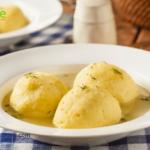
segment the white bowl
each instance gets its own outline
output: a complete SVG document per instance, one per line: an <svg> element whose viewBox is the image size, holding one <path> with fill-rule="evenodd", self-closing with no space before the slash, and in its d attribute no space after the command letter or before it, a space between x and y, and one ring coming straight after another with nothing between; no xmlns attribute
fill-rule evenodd
<svg viewBox="0 0 150 150"><path fill-rule="evenodd" d="M18 6L23 12L30 22L30 24L20 29L5 33L1 33L0 36L0 48L4 48L3 49L12 45L22 40L28 36L30 34L36 32L45 28L52 24L61 16L62 12L62 7L61 3L57 0L20 0L22 1L14 0L0 0L0 6L4 6L8 4L13 4Z"/></svg>
<svg viewBox="0 0 150 150"><path fill-rule="evenodd" d="M131 75L135 82L139 84L145 88L150 92L150 71L147 64L150 64L150 53L142 50L126 47L110 45L90 44L69 44L67 45L48 46L35 48L9 54L5 56L0 57L0 71L1 69L0 78L0 126L7 129L32 134L32 137L38 140L45 142L61 145L65 145L91 146L98 145L102 144L125 137L133 132L150 126L150 113L149 111L142 116L136 119L124 123L111 126L98 128L88 129L61 129L46 127L30 124L14 118L10 116L2 110L1 106L2 100L7 92L12 88L17 79L27 71L38 70L44 70L39 68L48 67L51 69L49 71L54 74L67 73L75 73L82 69L85 65L83 64L89 64L95 62L99 62L104 61L118 66L124 69Z"/></svg>

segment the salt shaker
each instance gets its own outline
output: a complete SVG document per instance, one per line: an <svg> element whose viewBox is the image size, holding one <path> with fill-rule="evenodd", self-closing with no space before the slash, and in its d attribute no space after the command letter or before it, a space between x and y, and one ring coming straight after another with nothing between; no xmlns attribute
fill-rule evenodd
<svg viewBox="0 0 150 150"><path fill-rule="evenodd" d="M74 43L94 43L113 44L117 44L116 28L115 23L114 17L110 0L78 0L74 16L74 22L73 37Z"/></svg>

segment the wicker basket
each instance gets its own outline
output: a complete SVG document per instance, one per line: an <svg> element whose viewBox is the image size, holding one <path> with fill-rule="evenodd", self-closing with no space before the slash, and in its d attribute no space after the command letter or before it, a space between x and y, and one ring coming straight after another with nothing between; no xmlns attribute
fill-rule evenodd
<svg viewBox="0 0 150 150"><path fill-rule="evenodd" d="M150 0L112 0L112 1L114 8L118 13L121 17L137 26L147 27L150 28Z"/></svg>

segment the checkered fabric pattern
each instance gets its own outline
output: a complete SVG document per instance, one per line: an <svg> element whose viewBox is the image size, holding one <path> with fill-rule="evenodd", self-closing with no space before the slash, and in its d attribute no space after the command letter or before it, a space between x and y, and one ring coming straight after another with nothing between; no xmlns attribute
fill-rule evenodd
<svg viewBox="0 0 150 150"><path fill-rule="evenodd" d="M48 144L32 139L29 134L20 133L14 132L0 128L0 150L150 150L150 128L143 130L138 131L131 135L127 137L104 145L92 147L65 147ZM38 46L53 44L58 44L67 42L71 38L72 34L73 19L72 16L68 15L63 15L56 23L49 27L39 32L34 33L29 36L28 38L21 42L15 45L11 46L10 47L9 49L5 49L5 50L0 49L0 55L3 55L11 52L33 47Z"/></svg>
<svg viewBox="0 0 150 150"><path fill-rule="evenodd" d="M129 136L125 138L112 142L108 143L104 145L92 147L65 147L49 144L45 143L35 140L30 137L30 134L27 134L14 132L7 130L2 130L0 136L0 150L150 150L150 128L148 128L144 130L140 130Z"/></svg>
<svg viewBox="0 0 150 150"><path fill-rule="evenodd" d="M34 33L30 35L24 40L19 43L15 44L17 45L12 45L8 48L0 49L0 56L6 54L16 51L33 47L48 45L56 44L60 44L65 43L70 40L72 36L73 20L73 16L71 15L65 15L67 14L63 15L62 16L56 23L41 31Z"/></svg>

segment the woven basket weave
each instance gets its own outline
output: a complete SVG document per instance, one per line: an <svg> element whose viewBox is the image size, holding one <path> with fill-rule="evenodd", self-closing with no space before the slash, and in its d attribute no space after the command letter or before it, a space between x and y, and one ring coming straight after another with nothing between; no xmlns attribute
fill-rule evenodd
<svg viewBox="0 0 150 150"><path fill-rule="evenodd" d="M137 26L147 27L150 28L150 0L112 0L113 5L115 9L121 17Z"/></svg>

